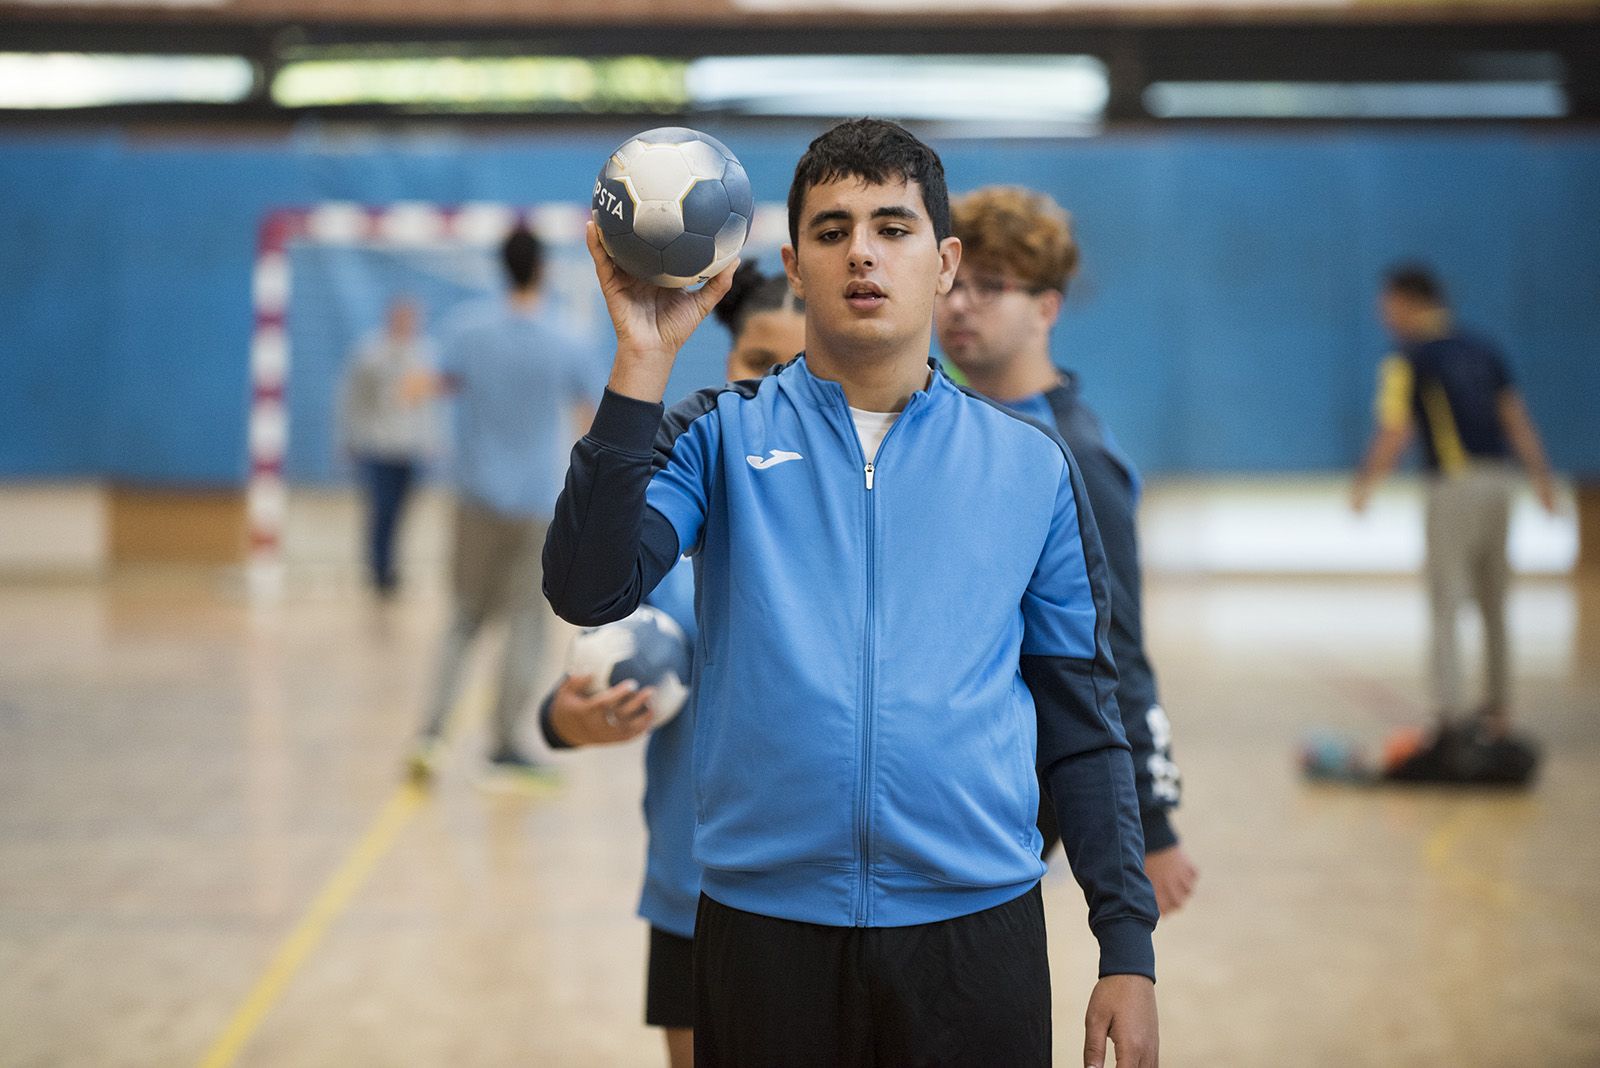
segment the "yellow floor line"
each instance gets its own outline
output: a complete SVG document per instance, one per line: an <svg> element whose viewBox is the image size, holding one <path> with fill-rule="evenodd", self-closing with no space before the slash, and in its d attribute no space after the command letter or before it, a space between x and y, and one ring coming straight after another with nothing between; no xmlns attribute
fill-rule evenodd
<svg viewBox="0 0 1600 1068"><path fill-rule="evenodd" d="M1458 839L1466 826L1465 815L1457 808L1430 834L1424 845L1424 856L1429 867L1437 871L1443 870L1449 861Z"/></svg>
<svg viewBox="0 0 1600 1068"><path fill-rule="evenodd" d="M427 798L428 786L406 781L391 794L380 813L347 858L318 894L300 921L284 941L248 995L231 1016L223 1032L199 1063L199 1068L231 1068L312 952ZM485 718L488 702L484 691L475 691L458 703L446 733L446 741Z"/></svg>
<svg viewBox="0 0 1600 1068"><path fill-rule="evenodd" d="M1507 908L1516 901L1515 888L1511 882L1492 873L1479 870L1459 858L1457 848L1464 833L1471 825L1466 813L1458 807L1429 837L1424 845L1424 855L1428 868L1443 879L1451 888L1486 903Z"/></svg>
<svg viewBox="0 0 1600 1068"><path fill-rule="evenodd" d="M303 918L281 946L261 977L231 1018L224 1031L200 1063L201 1068L225 1068L232 1065L317 945L426 798L426 789L409 783L399 786L358 845L318 895Z"/></svg>

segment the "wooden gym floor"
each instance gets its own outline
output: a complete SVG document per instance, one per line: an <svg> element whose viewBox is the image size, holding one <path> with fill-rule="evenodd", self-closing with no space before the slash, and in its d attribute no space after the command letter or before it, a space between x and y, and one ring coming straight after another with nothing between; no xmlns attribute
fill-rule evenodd
<svg viewBox="0 0 1600 1068"><path fill-rule="evenodd" d="M563 784L541 795L489 793L480 779L484 682L471 684L439 786L428 795L402 787L399 771L430 671L444 605L437 578L424 578L393 605L373 604L346 574L293 578L280 605L254 608L226 575L173 572L121 574L106 582L0 585L0 1066L631 1066L663 1063L660 1039L640 1023L645 927L633 915L643 849L638 748L558 756ZM1542 782L1526 796L1345 789L1301 784L1292 765L1297 739L1314 726L1347 730L1375 743L1389 726L1422 719L1423 599L1411 580L1151 579L1148 628L1188 787L1178 826L1204 873L1197 898L1158 931L1164 1065L1600 1065L1600 581L1524 581L1513 600L1521 719L1548 750ZM1060 869L1048 877L1058 1064L1075 1065L1095 958L1076 884Z"/></svg>

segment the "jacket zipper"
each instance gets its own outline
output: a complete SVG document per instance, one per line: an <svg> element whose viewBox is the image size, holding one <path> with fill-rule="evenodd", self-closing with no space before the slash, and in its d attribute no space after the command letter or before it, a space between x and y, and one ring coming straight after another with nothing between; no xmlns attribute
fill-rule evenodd
<svg viewBox="0 0 1600 1068"><path fill-rule="evenodd" d="M860 764L861 770L857 813L858 853L858 909L855 921L858 926L869 926L871 913L869 866L871 854L871 822L872 742L875 708L875 667L874 663L875 603L875 501L871 491L874 465L867 461L864 466L866 485L866 582L863 673L862 719Z"/></svg>
<svg viewBox="0 0 1600 1068"><path fill-rule="evenodd" d="M876 549L874 480L876 465L866 457L847 404L845 415L862 461L865 488L866 536L866 581L861 744L857 810L858 877L854 925L863 927L872 926L872 909L870 891L870 858L872 854L871 786L874 778L873 753L873 729L875 718L875 633ZM876 455L881 455L883 449L918 400L913 396L879 444Z"/></svg>

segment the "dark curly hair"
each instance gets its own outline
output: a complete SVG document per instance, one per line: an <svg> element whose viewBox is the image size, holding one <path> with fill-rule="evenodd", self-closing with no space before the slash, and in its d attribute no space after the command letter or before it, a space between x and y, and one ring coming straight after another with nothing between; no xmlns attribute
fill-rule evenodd
<svg viewBox="0 0 1600 1068"><path fill-rule="evenodd" d="M1388 292L1406 296L1423 303L1443 307L1447 302L1443 287L1434 272L1426 265L1416 262L1407 262L1391 266L1384 274L1384 289Z"/></svg>
<svg viewBox="0 0 1600 1068"><path fill-rule="evenodd" d="M521 290L538 283L542 280L545 257L545 248L542 240L521 223L508 233L501 247L501 261L509 280L515 288Z"/></svg>
<svg viewBox="0 0 1600 1068"><path fill-rule="evenodd" d="M715 306L714 313L736 339L752 316L765 312L783 309L804 312L804 303L791 290L786 276L782 272L770 275L763 274L753 261L745 261L737 269L730 290Z"/></svg>
<svg viewBox="0 0 1600 1068"><path fill-rule="evenodd" d="M804 196L811 187L847 178L857 178L873 184L904 181L917 181L938 243L951 235L948 193L942 162L936 152L898 124L878 119L863 118L842 122L814 140L798 163L788 195L788 220L791 243L798 247L799 217Z"/></svg>

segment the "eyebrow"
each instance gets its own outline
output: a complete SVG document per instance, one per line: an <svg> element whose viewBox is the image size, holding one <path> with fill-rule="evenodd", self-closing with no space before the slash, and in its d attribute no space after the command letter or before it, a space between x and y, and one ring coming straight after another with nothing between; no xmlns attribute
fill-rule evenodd
<svg viewBox="0 0 1600 1068"><path fill-rule="evenodd" d="M920 218L914 210L904 206L893 205L876 208L871 214L869 218L892 218L917 222ZM851 213L842 209L819 211L807 222L807 228L813 228L825 222L850 221L853 217Z"/></svg>

